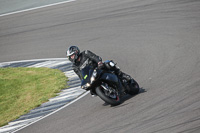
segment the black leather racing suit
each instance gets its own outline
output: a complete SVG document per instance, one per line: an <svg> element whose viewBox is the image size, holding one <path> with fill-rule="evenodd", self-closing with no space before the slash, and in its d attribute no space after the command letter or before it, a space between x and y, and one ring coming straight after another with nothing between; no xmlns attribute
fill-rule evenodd
<svg viewBox="0 0 200 133"><path fill-rule="evenodd" d="M80 70L84 68L85 66L89 65L93 67L94 68L98 67L98 63L101 62L102 62L102 58L100 57L88 50L86 50L80 53L78 58L77 60L79 60L79 57L80 57L80 61L74 61L76 62L74 63L73 63L72 67L74 71L79 77L79 79L81 79L81 75ZM119 77L127 79L127 81L130 81L131 80L131 76L126 74L127 73L124 73L119 69L115 67L113 67L113 71L115 71L115 72Z"/></svg>
<svg viewBox="0 0 200 133"><path fill-rule="evenodd" d="M88 50L86 50L80 53L78 59L76 60L78 60L80 56L80 61L75 61L75 63L73 63L72 67L74 71L79 77L81 80L80 71L80 70L84 68L85 66L89 65L93 67L94 68L98 66L98 62L101 62L102 60L102 58L100 57Z"/></svg>

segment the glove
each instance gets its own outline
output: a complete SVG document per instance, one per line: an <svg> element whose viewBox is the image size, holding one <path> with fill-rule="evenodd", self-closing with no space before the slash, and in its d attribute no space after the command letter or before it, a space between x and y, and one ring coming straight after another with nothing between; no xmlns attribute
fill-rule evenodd
<svg viewBox="0 0 200 133"><path fill-rule="evenodd" d="M98 68L101 69L105 66L104 65L101 61L99 62L98 63Z"/></svg>

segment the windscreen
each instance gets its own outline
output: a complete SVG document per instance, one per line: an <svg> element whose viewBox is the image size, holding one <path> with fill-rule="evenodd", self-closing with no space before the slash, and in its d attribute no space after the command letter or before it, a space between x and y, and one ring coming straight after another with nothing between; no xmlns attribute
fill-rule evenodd
<svg viewBox="0 0 200 133"><path fill-rule="evenodd" d="M81 70L81 81L82 79L81 85L83 85L87 83L90 83L90 79L94 70L92 67L88 66L87 66Z"/></svg>

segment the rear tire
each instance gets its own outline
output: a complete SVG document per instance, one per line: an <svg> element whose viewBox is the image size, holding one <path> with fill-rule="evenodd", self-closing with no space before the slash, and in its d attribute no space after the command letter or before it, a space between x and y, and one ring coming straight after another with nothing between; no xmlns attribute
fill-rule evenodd
<svg viewBox="0 0 200 133"><path fill-rule="evenodd" d="M96 90L97 95L104 101L107 103L108 103L114 106L119 105L121 102L120 96L116 96L118 97L115 99L113 99L109 97L104 94L103 89L102 87L97 87Z"/></svg>
<svg viewBox="0 0 200 133"><path fill-rule="evenodd" d="M131 95L135 95L139 93L140 88L138 83L133 79L132 78L132 83L131 83L128 85L129 89L129 91L127 93Z"/></svg>

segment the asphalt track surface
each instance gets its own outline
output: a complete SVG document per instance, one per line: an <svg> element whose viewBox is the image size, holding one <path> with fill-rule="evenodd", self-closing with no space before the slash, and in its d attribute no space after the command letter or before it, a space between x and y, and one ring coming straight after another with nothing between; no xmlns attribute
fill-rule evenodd
<svg viewBox="0 0 200 133"><path fill-rule="evenodd" d="M38 1L32 0L25 0L27 1L21 0L1 0L0 3L0 17L3 16L12 14L17 12L20 13L18 12L23 12L27 10L33 10L33 8L37 8L37 9L46 6L44 7L49 6L53 4L54 6L55 2L57 4L66 3L70 1L70 0L42 0Z"/></svg>
<svg viewBox="0 0 200 133"><path fill-rule="evenodd" d="M0 17L0 62L18 60L41 58L57 58L65 56L65 49L71 45L78 45L82 50L88 49L94 52L100 56L105 60L112 59L117 62L123 71L128 73L136 79L144 90L144 92L132 97L128 96L121 105L115 107L103 106L103 102L98 98L92 98L89 94L78 101L50 116L19 131L19 133L81 133L145 133L200 133L200 127L200 51L200 0L100 0L79 0L70 3L7 16Z"/></svg>

